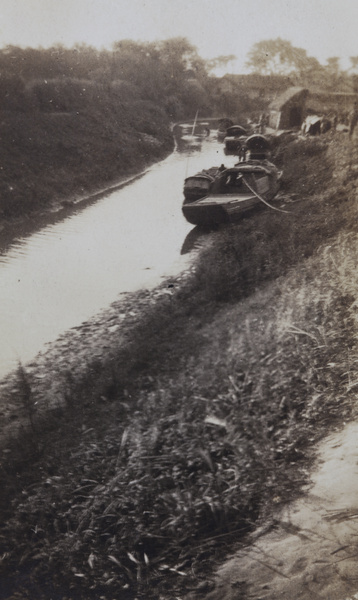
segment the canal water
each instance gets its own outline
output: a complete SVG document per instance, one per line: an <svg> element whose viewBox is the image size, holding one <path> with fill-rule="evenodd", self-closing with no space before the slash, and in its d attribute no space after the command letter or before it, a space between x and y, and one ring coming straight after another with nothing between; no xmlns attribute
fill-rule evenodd
<svg viewBox="0 0 358 600"><path fill-rule="evenodd" d="M196 148L177 150L165 160L155 165L137 179L121 188L107 193L92 205L55 224L49 225L31 236L16 241L0 258L0 377L4 376L21 361L24 365L43 350L46 343L54 341L60 334L92 317L118 298L118 294L156 286L163 277L176 274L187 267L191 255L181 253L184 242L193 226L186 222L181 212L183 183L185 176L224 162L228 167L235 162L235 157L225 157L222 144L209 137Z"/></svg>

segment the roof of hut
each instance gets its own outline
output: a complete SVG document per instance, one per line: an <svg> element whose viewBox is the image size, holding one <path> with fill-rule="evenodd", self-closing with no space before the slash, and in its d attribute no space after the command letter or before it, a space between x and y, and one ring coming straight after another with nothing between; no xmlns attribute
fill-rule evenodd
<svg viewBox="0 0 358 600"><path fill-rule="evenodd" d="M308 94L308 89L298 86L294 86L289 88L270 103L269 108L273 110L281 110L284 106L286 104L296 98L297 95L297 101L301 95L303 100Z"/></svg>

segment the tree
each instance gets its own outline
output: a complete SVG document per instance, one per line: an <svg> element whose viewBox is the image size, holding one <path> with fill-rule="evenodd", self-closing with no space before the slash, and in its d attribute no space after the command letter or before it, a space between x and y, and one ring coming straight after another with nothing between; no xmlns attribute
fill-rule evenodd
<svg viewBox="0 0 358 600"><path fill-rule="evenodd" d="M228 64L229 63L237 59L236 55L230 54L232 55L221 55L212 59L207 60L206 63L206 67L209 72L213 71L217 69L224 69Z"/></svg>
<svg viewBox="0 0 358 600"><path fill-rule="evenodd" d="M326 86L333 91L337 91L338 86L342 78L342 73L340 69L339 58L337 57L332 57L327 59L327 64L325 68L326 80Z"/></svg>
<svg viewBox="0 0 358 600"><path fill-rule="evenodd" d="M171 96L180 92L183 85L190 79L195 79L202 85L206 82L207 76L205 61L200 58L195 47L190 44L186 38L179 37L153 43L140 43L129 40L122 40L114 44L111 62L109 70L112 80L123 80L131 82L141 91L143 98L159 101L163 96Z"/></svg>
<svg viewBox="0 0 358 600"><path fill-rule="evenodd" d="M313 57L308 56L306 50L293 46L289 41L278 38L274 40L266 40L256 43L249 52L246 64L253 72L263 75L283 75L288 76L299 83L308 83L315 80L318 76L322 74L323 69L318 60Z"/></svg>
<svg viewBox="0 0 358 600"><path fill-rule="evenodd" d="M167 81L169 88L174 89L189 76L194 77L202 84L207 78L206 62L198 55L196 47L191 44L186 38L178 37L159 42L157 47L159 52L160 58L164 68Z"/></svg>
<svg viewBox="0 0 358 600"><path fill-rule="evenodd" d="M305 50L294 48L291 42L278 38L274 40L264 40L255 44L248 54L248 58L246 65L255 73L263 75L290 75L297 67L297 53L299 56L299 63L304 58Z"/></svg>
<svg viewBox="0 0 358 600"><path fill-rule="evenodd" d="M350 58L351 65L348 70L348 71L352 85L353 90L356 95L358 92L358 56L353 56L351 57Z"/></svg>

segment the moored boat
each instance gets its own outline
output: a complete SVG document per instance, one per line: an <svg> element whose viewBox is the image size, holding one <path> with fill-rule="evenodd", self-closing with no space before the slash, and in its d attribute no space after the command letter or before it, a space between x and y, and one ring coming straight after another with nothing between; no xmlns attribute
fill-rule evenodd
<svg viewBox="0 0 358 600"><path fill-rule="evenodd" d="M239 219L247 213L264 206L275 196L279 188L279 173L275 165L267 161L248 160L240 163L219 173L212 184L206 196L192 201L185 199L181 209L187 221L195 225L207 226L233 222Z"/></svg>
<svg viewBox="0 0 358 600"><path fill-rule="evenodd" d="M243 127L239 125L233 125L227 129L226 134L224 139L225 151L226 154L234 154L239 153L242 147L245 142L248 135L247 130Z"/></svg>
<svg viewBox="0 0 358 600"><path fill-rule="evenodd" d="M226 135L227 131L228 128L234 125L234 123L231 119L224 117L226 118L223 118L219 119L218 123L217 136L218 141L222 142L224 139Z"/></svg>
<svg viewBox="0 0 358 600"><path fill-rule="evenodd" d="M177 123L174 127L173 131L175 136L182 141L186 142L190 142L197 141L206 137L210 135L210 129L209 122L204 120L198 121L198 112L197 110L193 123Z"/></svg>

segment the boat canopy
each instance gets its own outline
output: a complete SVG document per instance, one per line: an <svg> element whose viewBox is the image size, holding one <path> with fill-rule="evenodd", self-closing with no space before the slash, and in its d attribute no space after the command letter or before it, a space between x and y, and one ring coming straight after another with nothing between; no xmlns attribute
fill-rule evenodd
<svg viewBox="0 0 358 600"><path fill-rule="evenodd" d="M248 152L250 158L255 159L263 160L267 158L270 153L271 145L268 139L264 136L260 134L254 134L247 138L245 145L245 151Z"/></svg>
<svg viewBox="0 0 358 600"><path fill-rule="evenodd" d="M247 131L242 126L236 125L232 125L234 126L229 127L226 132L226 135L230 137L233 136L245 136L247 135Z"/></svg>
<svg viewBox="0 0 358 600"><path fill-rule="evenodd" d="M254 134L247 138L246 142L246 146L247 150L256 152L260 151L261 152L267 152L271 150L271 145L268 139L264 136L260 134Z"/></svg>

